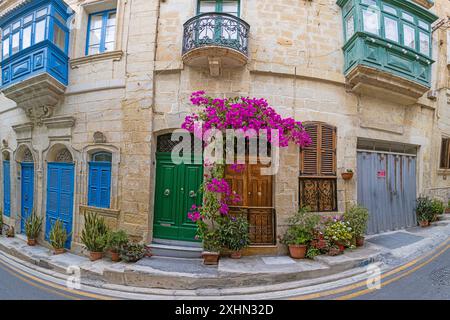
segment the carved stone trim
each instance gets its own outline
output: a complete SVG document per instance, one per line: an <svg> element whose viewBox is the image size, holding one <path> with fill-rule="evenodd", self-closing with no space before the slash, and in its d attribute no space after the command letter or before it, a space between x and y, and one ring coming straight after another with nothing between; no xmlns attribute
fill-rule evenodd
<svg viewBox="0 0 450 320"><path fill-rule="evenodd" d="M119 50L115 51L112 51L93 55L85 56L78 58L71 59L69 62L72 69L78 68L79 65L90 63L107 60L117 61L121 60L123 55L123 51Z"/></svg>
<svg viewBox="0 0 450 320"><path fill-rule="evenodd" d="M65 148L63 149L57 153L56 158L56 162L68 163L72 163L73 161L72 155L71 154L68 149Z"/></svg>
<svg viewBox="0 0 450 320"><path fill-rule="evenodd" d="M103 132L98 131L96 132L95 132L93 136L94 142L94 143L99 144L105 143L107 142L106 137Z"/></svg>

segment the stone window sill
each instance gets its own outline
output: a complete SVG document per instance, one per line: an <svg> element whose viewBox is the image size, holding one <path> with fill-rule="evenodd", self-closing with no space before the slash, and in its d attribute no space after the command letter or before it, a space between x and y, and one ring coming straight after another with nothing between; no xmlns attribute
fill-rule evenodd
<svg viewBox="0 0 450 320"><path fill-rule="evenodd" d="M119 61L121 60L124 53L120 50L115 50L117 51L112 51L93 55L85 56L78 58L71 59L69 63L70 63L70 67L73 69L77 68L79 65L91 63L101 61L108 60Z"/></svg>
<svg viewBox="0 0 450 320"><path fill-rule="evenodd" d="M438 169L437 173L438 175L442 175L445 176L450 175L450 169Z"/></svg>
<svg viewBox="0 0 450 320"><path fill-rule="evenodd" d="M100 215L117 219L120 213L120 210L115 209L101 208L84 205L80 205L80 208L82 212L91 211L91 212L95 212Z"/></svg>

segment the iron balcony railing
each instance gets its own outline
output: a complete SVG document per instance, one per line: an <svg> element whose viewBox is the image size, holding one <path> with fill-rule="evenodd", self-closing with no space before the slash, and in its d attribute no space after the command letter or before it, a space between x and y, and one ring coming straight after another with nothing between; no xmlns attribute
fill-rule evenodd
<svg viewBox="0 0 450 320"><path fill-rule="evenodd" d="M248 57L248 44L250 25L238 17L224 13L205 13L196 16L188 20L184 25L183 48L183 55L190 51L201 47L210 46L217 46L229 48L236 50Z"/></svg>

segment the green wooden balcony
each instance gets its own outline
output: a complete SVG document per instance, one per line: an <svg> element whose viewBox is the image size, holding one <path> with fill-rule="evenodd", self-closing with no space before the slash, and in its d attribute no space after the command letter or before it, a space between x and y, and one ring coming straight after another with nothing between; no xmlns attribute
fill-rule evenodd
<svg viewBox="0 0 450 320"><path fill-rule="evenodd" d="M374 94L408 103L415 101L430 89L431 85L432 57L432 31L431 24L438 19L435 15L422 6L406 0L338 0L338 5L342 7L345 43L343 47L345 60L344 71L347 81L353 91L368 94Z"/></svg>

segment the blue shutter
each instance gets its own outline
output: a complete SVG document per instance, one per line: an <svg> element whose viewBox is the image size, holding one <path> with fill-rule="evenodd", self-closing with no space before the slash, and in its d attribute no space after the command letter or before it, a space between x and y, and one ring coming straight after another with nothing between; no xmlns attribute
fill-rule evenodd
<svg viewBox="0 0 450 320"><path fill-rule="evenodd" d="M11 193L10 186L10 162L8 161L4 161L3 164L3 175L4 189L3 187L4 193L4 215L8 217L10 217L10 195L11 197L10 191Z"/></svg>
<svg viewBox="0 0 450 320"><path fill-rule="evenodd" d="M88 205L91 206L103 208L109 208L110 206L111 175L111 163L105 162L89 162L89 175L88 198Z"/></svg>

